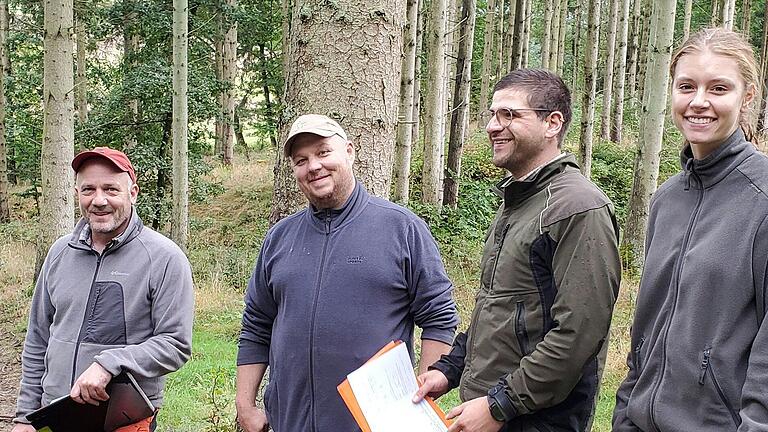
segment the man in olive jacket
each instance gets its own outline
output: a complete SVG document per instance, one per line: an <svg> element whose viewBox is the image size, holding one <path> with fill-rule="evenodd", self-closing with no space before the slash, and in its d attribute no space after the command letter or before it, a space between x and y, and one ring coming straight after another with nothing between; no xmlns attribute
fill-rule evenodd
<svg viewBox="0 0 768 432"><path fill-rule="evenodd" d="M497 185L503 202L488 233L481 263L481 282L468 331L457 336L450 353L444 356L420 377L422 385L413 400L419 400L426 395L437 397L458 385L463 403L447 414L456 420L448 431L588 431L591 425L601 373L605 362L610 321L620 281L620 263L618 253L618 229L610 200L580 173L573 155L561 153L560 147L571 119L570 92L559 77L546 70L517 69L495 85L492 104L486 115L486 128L493 151L493 163L512 173Z"/></svg>

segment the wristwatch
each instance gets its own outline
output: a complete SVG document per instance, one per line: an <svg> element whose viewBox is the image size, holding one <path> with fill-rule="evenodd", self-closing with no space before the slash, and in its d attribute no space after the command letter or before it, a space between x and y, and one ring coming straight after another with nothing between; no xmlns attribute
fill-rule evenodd
<svg viewBox="0 0 768 432"><path fill-rule="evenodd" d="M506 422L507 419L497 398L500 397L505 397L503 393L502 387L497 385L491 388L488 393L488 402L491 415L493 419L499 422Z"/></svg>

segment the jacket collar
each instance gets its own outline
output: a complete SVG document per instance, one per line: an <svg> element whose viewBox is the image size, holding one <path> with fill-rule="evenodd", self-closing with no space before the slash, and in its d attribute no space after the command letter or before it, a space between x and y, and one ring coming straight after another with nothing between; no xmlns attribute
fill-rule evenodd
<svg viewBox="0 0 768 432"><path fill-rule="evenodd" d="M340 209L318 209L310 204L305 212L305 218L320 231L328 233L334 230L355 217L361 212L371 196L368 193L359 181L355 179L355 186L350 196Z"/></svg>
<svg viewBox="0 0 768 432"><path fill-rule="evenodd" d="M128 243L138 236L144 227L143 223L138 215L134 206L131 207L131 215L129 223L124 232L111 240L104 249L104 254L115 250ZM91 241L90 227L87 219L81 218L78 222L70 238L69 246L77 249L92 250Z"/></svg>
<svg viewBox="0 0 768 432"><path fill-rule="evenodd" d="M565 171L567 167L573 167L579 169L574 154L566 154L566 155L555 159L542 167L535 173L520 181L515 180L510 176L505 178L498 182L495 188L495 192L504 199L504 206L507 207L516 205L524 201L546 187L553 177Z"/></svg>
<svg viewBox="0 0 768 432"><path fill-rule="evenodd" d="M686 144L681 153L680 160L684 174L683 178L687 185L691 185L691 175L698 178L703 188L707 188L713 186L729 174L747 158L757 152L753 144L747 141L740 127L709 155L700 160L694 159L690 144Z"/></svg>

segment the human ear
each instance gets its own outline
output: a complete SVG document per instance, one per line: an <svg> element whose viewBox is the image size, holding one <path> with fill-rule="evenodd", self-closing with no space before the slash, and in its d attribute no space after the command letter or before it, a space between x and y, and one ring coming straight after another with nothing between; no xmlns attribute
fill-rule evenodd
<svg viewBox="0 0 768 432"><path fill-rule="evenodd" d="M545 120L547 123L547 128L545 134L545 138L557 138L561 131L563 127L564 121L562 113L559 111L552 111Z"/></svg>

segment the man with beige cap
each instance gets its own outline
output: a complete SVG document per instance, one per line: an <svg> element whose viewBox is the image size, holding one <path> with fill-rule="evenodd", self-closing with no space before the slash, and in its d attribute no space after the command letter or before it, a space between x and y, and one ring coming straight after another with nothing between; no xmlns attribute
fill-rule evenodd
<svg viewBox="0 0 768 432"><path fill-rule="evenodd" d="M424 222L407 209L370 195L352 173L355 151L345 132L337 122L323 115L301 115L293 124L283 149L290 161L299 188L309 201L308 207L282 220L267 233L255 268L247 288L238 355L236 408L240 425L248 432L266 431L270 425L277 432L342 432L360 430L335 389L337 385L389 341L404 340L412 355L414 326L422 328L420 369L424 370L449 349L459 319L451 294L452 286L445 272L436 244ZM256 406L257 393L268 366L271 374L264 395L265 411Z"/></svg>

